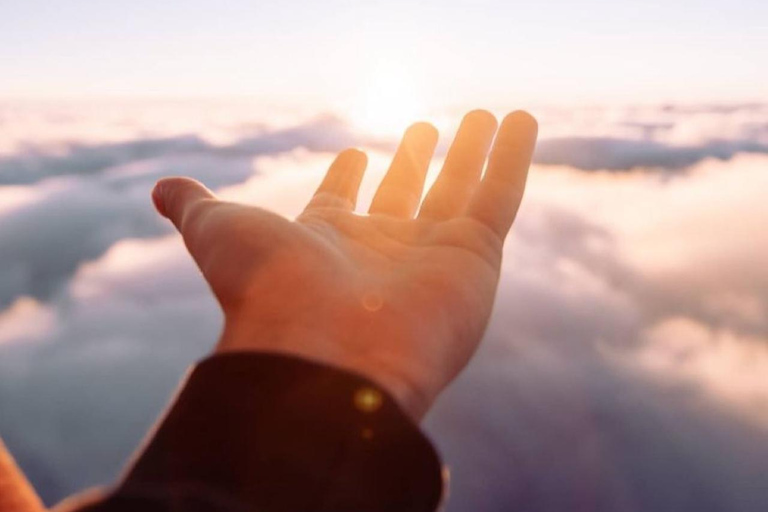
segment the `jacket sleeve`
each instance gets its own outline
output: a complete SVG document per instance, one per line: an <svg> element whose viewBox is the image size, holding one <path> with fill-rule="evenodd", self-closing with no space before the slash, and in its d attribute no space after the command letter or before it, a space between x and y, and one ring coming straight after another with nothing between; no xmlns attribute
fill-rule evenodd
<svg viewBox="0 0 768 512"><path fill-rule="evenodd" d="M361 376L293 357L263 353L234 353L213 356L196 366L167 414L120 484L102 500L74 510L85 512L110 512L134 510L158 511L373 512L432 512L438 509L442 495L443 482L440 460L429 441L383 389Z"/></svg>

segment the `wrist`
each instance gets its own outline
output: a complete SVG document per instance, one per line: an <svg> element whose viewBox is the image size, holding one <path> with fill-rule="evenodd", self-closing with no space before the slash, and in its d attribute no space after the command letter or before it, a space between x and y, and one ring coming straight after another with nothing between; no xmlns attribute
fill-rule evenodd
<svg viewBox="0 0 768 512"><path fill-rule="evenodd" d="M356 349L350 349L347 344L332 336L319 334L320 329L309 329L294 325L285 325L278 328L251 325L247 328L227 322L214 350L215 354L238 352L257 352L281 354L300 358L357 374L376 383L385 392L392 397L402 410L417 424L426 413L431 402L420 386L409 377L408 362L398 361L372 354L366 350L360 350L360 343L355 344ZM366 339L366 346L377 346L375 342Z"/></svg>

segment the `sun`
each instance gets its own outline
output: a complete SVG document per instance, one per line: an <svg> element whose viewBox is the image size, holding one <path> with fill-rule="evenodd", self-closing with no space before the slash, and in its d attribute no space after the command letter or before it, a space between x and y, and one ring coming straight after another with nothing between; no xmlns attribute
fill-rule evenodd
<svg viewBox="0 0 768 512"><path fill-rule="evenodd" d="M352 101L348 113L351 123L361 131L372 135L383 136L393 136L400 135L408 125L425 118L428 110L426 106L425 97L413 75L406 67L392 63L378 63L371 71L361 85L360 92Z"/></svg>

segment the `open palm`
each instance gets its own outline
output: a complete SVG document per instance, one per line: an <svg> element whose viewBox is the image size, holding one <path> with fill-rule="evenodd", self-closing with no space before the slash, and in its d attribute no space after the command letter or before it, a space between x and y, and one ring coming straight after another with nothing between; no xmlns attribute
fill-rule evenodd
<svg viewBox="0 0 768 512"><path fill-rule="evenodd" d="M425 175L437 141L436 129L420 122L408 129L366 215L355 214L356 195L367 162L363 152L347 149L337 157L307 208L294 222L256 207L218 201L202 184L186 178L168 178L158 183L153 194L158 210L175 224L225 312L225 326L217 351L248 350L288 353L361 373L385 387L413 417L420 418L441 391L467 363L481 339L492 308L499 272L503 241L519 205L536 136L536 122L527 114L518 111L504 118L483 174L486 158L497 128L494 116L481 110L467 114L449 151L442 172L419 208Z"/></svg>

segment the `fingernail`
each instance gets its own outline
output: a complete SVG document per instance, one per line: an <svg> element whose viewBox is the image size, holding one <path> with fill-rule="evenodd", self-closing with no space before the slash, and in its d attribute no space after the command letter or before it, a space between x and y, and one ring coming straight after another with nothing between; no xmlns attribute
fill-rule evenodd
<svg viewBox="0 0 768 512"><path fill-rule="evenodd" d="M156 209L161 215L165 216L165 212L162 206L162 186L159 181L154 187L152 191L151 196L153 203Z"/></svg>

